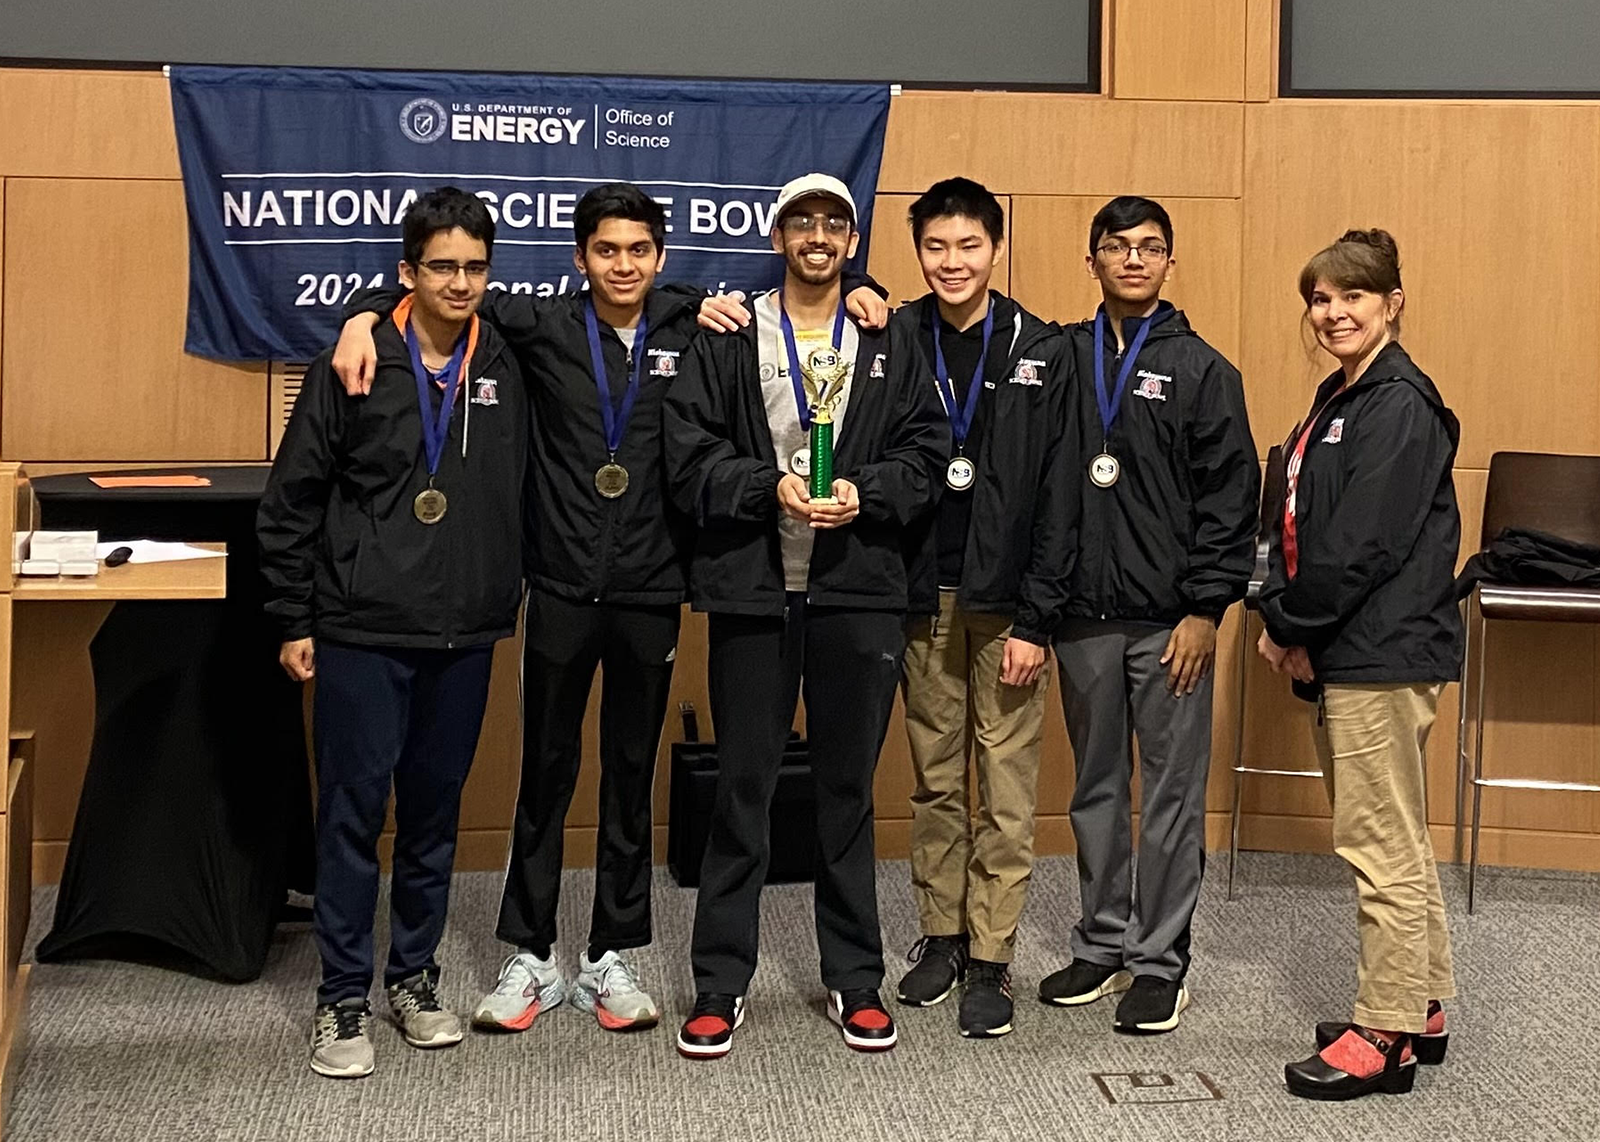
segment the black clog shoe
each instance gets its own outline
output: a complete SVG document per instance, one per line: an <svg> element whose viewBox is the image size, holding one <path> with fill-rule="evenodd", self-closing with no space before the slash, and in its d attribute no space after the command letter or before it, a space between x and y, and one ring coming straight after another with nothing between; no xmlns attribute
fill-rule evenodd
<svg viewBox="0 0 1600 1142"><path fill-rule="evenodd" d="M1322 1101L1343 1101L1374 1093L1401 1094L1410 1092L1414 1084L1416 1071L1416 1058L1405 1051L1410 1037L1403 1035L1391 1043L1365 1028L1351 1024L1345 1030L1360 1036L1377 1049L1384 1058L1384 1068L1367 1077L1360 1077L1332 1066L1318 1054L1300 1062L1285 1065L1285 1082L1289 1092L1299 1097Z"/></svg>

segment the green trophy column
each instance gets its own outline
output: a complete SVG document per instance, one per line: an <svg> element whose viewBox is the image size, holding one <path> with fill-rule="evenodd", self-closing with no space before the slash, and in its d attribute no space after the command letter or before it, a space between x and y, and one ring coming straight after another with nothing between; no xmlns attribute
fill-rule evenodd
<svg viewBox="0 0 1600 1142"><path fill-rule="evenodd" d="M825 411L814 418L810 428L810 445L811 461L808 493L812 502L835 502L832 492L833 474L833 438L834 426L830 417Z"/></svg>

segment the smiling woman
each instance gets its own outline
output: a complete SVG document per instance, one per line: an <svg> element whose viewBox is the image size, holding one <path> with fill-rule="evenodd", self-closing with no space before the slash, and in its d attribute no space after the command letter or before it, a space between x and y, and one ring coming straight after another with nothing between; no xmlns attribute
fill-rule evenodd
<svg viewBox="0 0 1600 1142"><path fill-rule="evenodd" d="M1341 368L1321 383L1308 416L1286 441L1287 485L1260 605L1265 627L1258 649L1276 671L1292 675L1298 696L1316 702L1311 731L1332 805L1334 847L1357 874L1361 954L1353 1021L1317 1025L1317 1054L1285 1068L1286 1085L1295 1094L1314 1099L1348 1099L1376 1091L1409 1092L1419 1063L1441 1062L1448 1039L1440 1001L1455 996L1448 929L1426 820L1424 750L1444 683L1458 679L1463 633L1452 587L1460 524L1451 471L1460 434L1457 419L1397 341L1404 300L1396 241L1384 230L1353 230L1309 260L1298 279L1307 326Z"/></svg>

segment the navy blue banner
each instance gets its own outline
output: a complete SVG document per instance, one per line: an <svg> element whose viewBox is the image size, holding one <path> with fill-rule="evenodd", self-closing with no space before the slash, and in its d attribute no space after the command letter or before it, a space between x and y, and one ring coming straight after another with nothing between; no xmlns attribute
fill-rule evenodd
<svg viewBox="0 0 1600 1142"><path fill-rule="evenodd" d="M336 338L340 306L355 288L396 283L400 217L419 193L448 182L485 199L498 222L490 287L546 295L584 287L573 265L572 210L579 196L600 182L636 182L668 209L668 260L662 279L746 291L778 285L783 268L768 239L777 188L811 170L833 173L849 184L861 214L857 264L864 264L889 103L888 85L377 72L196 66L171 68L171 87L190 229L190 282L186 350L209 357L243 360L312 358Z"/></svg>

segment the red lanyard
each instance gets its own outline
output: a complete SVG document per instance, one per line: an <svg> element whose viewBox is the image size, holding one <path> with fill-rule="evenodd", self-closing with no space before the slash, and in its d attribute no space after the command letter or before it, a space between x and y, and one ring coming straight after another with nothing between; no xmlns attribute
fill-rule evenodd
<svg viewBox="0 0 1600 1142"><path fill-rule="evenodd" d="M1281 540L1287 576L1291 579L1295 577L1298 567L1298 549L1296 523L1296 493L1305 450L1322 412L1343 387L1340 388L1310 414L1286 461L1286 489Z"/></svg>

